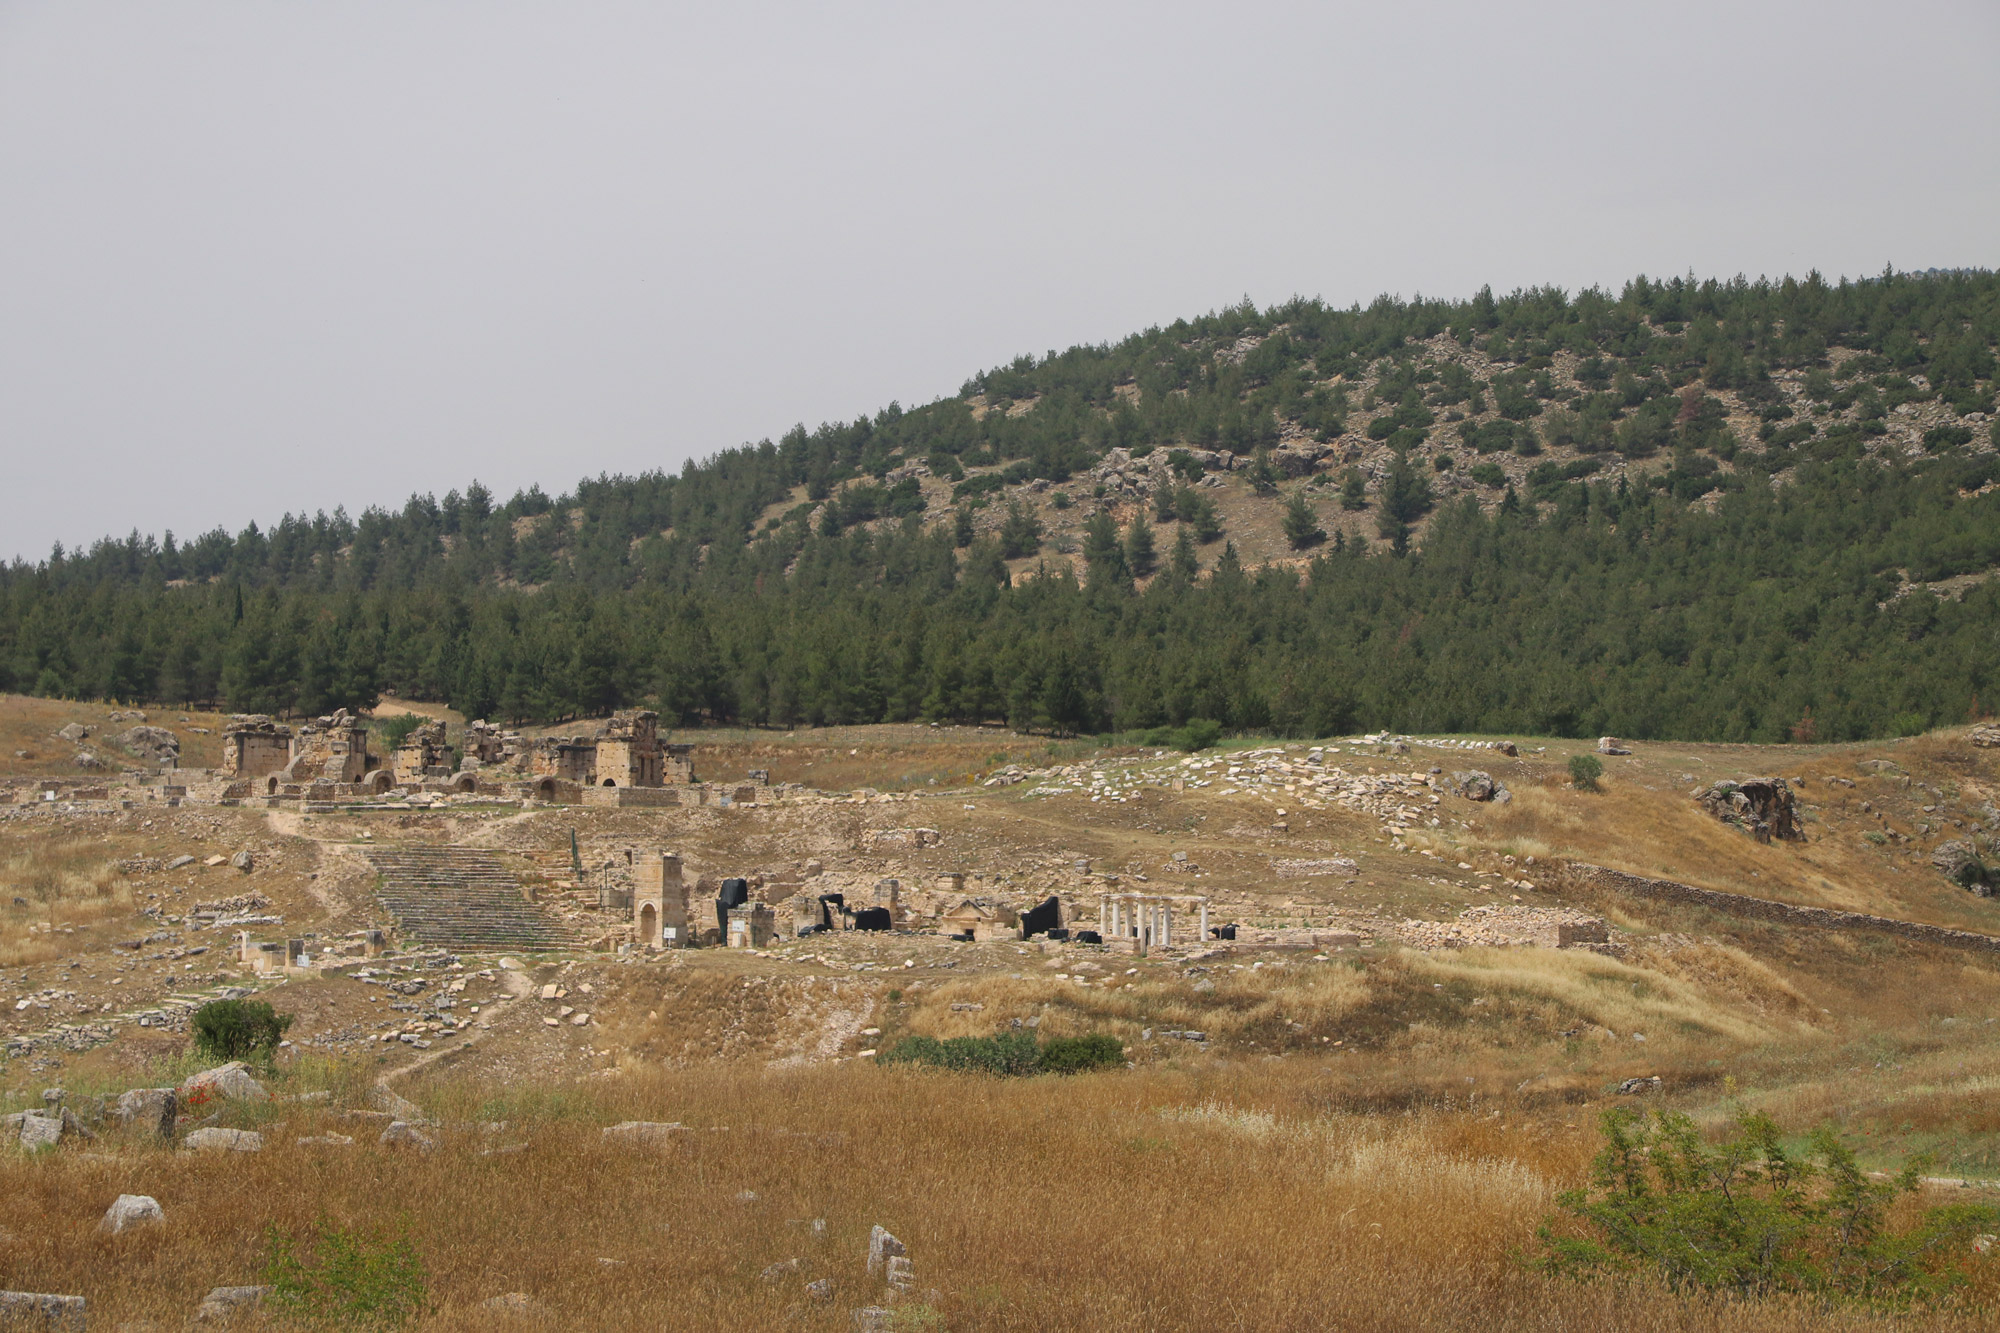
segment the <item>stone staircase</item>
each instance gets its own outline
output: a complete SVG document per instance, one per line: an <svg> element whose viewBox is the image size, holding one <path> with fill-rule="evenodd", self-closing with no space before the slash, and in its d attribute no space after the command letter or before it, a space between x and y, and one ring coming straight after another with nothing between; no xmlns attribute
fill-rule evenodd
<svg viewBox="0 0 2000 1333"><path fill-rule="evenodd" d="M472 951L533 951L576 947L576 942L558 921L523 898L518 877L494 854L467 848L412 845L371 847L366 854L381 877L376 896L397 922L399 932L408 943Z"/></svg>

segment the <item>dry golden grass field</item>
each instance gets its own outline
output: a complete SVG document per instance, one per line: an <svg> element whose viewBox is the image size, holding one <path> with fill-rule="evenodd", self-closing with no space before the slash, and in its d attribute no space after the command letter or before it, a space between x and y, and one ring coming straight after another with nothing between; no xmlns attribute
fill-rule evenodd
<svg viewBox="0 0 2000 1333"><path fill-rule="evenodd" d="M2000 904L1951 885L1928 861L1940 840L1985 837L2000 784L2000 756L1953 733L1867 746L1757 748L1645 743L1606 763L1602 792L1571 789L1564 762L1587 743L1521 740L1521 758L1348 745L1336 757L1348 774L1481 768L1510 787L1505 806L1445 796L1392 838L1383 818L1273 783L1168 784L1118 776L1179 763L1150 749L903 726L814 733L690 733L700 776L733 780L758 767L842 799L729 809L522 809L496 804L324 814L243 808L0 809L0 1041L95 1024L234 982L296 1019L264 1081L274 1100L227 1103L214 1124L261 1131L261 1153L196 1152L113 1129L36 1154L0 1146L0 1288L86 1295L92 1329L180 1329L211 1287L258 1283L268 1229L295 1235L320 1222L410 1240L429 1274L425 1329L855 1329L855 1310L882 1305L887 1327L965 1330L1987 1328L2000 1317L2000 1256L1966 1255L1967 1284L1949 1303L1900 1315L1670 1292L1650 1279L1585 1285L1546 1278L1522 1263L1560 1191L1581 1184L1608 1106L1672 1107L1718 1132L1739 1109L1768 1111L1794 1138L1830 1124L1877 1170L1929 1155L1927 1202L1999 1199L2000 955L1869 932L1830 933L1613 893L1568 868L1586 862L1757 897L2000 934ZM567 867L572 833L587 866L637 846L678 850L692 875L753 874L786 886L812 861L828 885L967 874L967 891L1020 900L1063 890L1092 916L1095 891L1074 866L1212 897L1218 921L1350 931L1360 944L1126 955L1038 942L963 944L920 935L825 934L752 951L461 955L458 1032L382 1041L428 1014L437 986L409 999L338 971L248 976L221 932L185 928L193 904L256 891L289 935L324 938L383 921L364 847L445 842L490 851L586 937L608 925ZM109 1040L37 1046L0 1061L0 1112L176 1082L200 1067L185 1033L121 1023ZM905 1036L1113 1035L1129 1067L1012 1079L883 1065L868 1057ZM1476 908L1576 908L1610 922L1616 948L1414 947L1399 930ZM1795 780L1809 839L1765 846L1703 814L1688 791L1718 777L1762 774ZM378 1082L421 1106L434 1152L379 1145ZM876 1224L908 1244L915 1287L893 1300L863 1263ZM114 1238L96 1230L107 1205L126 1192L158 1198L167 1224ZM1007 765L1108 774L1104 800L1043 781L979 785ZM85 710L2 699L38 735ZM627 1120L680 1123L651 1143L602 1134ZM925 846L877 835L917 826L938 832ZM205 860L251 850L250 874Z"/></svg>

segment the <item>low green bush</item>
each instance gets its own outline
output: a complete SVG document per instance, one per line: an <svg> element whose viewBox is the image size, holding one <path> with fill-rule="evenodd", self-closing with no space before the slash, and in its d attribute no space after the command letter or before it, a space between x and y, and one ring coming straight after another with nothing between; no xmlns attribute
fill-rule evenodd
<svg viewBox="0 0 2000 1333"><path fill-rule="evenodd" d="M1105 1033L1095 1033L1081 1037L1053 1038L1043 1046L1039 1055L1039 1067L1044 1073L1073 1073L1095 1069L1122 1066L1125 1061L1122 1043L1115 1037Z"/></svg>
<svg viewBox="0 0 2000 1333"><path fill-rule="evenodd" d="M1568 770L1574 787L1579 790L1598 791L1599 781L1603 773L1603 765L1594 755L1580 754L1571 757L1568 762Z"/></svg>
<svg viewBox="0 0 2000 1333"><path fill-rule="evenodd" d="M322 1218L304 1238L289 1235L273 1225L266 1230L262 1284L270 1288L268 1303L287 1320L315 1327L335 1329L394 1329L412 1324L424 1313L428 1291L427 1275L419 1254L407 1236L380 1236L340 1227Z"/></svg>
<svg viewBox="0 0 2000 1333"><path fill-rule="evenodd" d="M1101 1033L1069 1038L1055 1038L1039 1047L1033 1034L1022 1030L981 1037L938 1038L911 1035L903 1038L876 1057L880 1064L914 1064L957 1071L1013 1076L1049 1073L1065 1074L1124 1065L1123 1045L1116 1037Z"/></svg>
<svg viewBox="0 0 2000 1333"><path fill-rule="evenodd" d="M204 1056L220 1060L238 1060L268 1055L275 1050L293 1020L291 1015L278 1015L268 1002L259 1000L225 1000L211 1001L195 1011L190 1022L196 1047Z"/></svg>

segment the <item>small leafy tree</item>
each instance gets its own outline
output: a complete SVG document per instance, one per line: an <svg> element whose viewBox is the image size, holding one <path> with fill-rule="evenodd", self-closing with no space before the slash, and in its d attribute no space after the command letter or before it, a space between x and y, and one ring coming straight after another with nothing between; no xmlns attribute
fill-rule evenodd
<svg viewBox="0 0 2000 1333"><path fill-rule="evenodd" d="M1893 1201L1918 1189L1920 1162L1911 1162L1894 1180L1871 1181L1836 1134L1822 1126L1798 1156L1785 1149L1778 1126L1767 1115L1744 1113L1728 1140L1711 1147L1685 1114L1616 1107L1602 1115L1603 1145L1593 1163L1588 1186L1559 1195L1558 1203L1577 1225L1537 1229L1542 1251L1533 1264L1548 1274L1583 1278L1650 1270L1676 1291L1718 1291L1749 1297L1794 1293L1894 1304L1939 1296L1963 1279L1956 1263L1974 1236L2000 1225L2000 1207L1960 1203L1924 1210L1912 1224L1898 1229L1887 1214Z"/></svg>
<svg viewBox="0 0 2000 1333"><path fill-rule="evenodd" d="M1571 757L1568 762L1568 770L1573 785L1577 790L1594 791L1599 789L1599 781L1603 772L1602 762L1593 755L1580 754Z"/></svg>
<svg viewBox="0 0 2000 1333"><path fill-rule="evenodd" d="M428 1289L427 1275L420 1256L407 1236L375 1236L344 1228L322 1218L303 1241L274 1226L267 1228L262 1283L270 1288L270 1303L293 1319L309 1326L337 1329L393 1329L410 1325L424 1312Z"/></svg>
<svg viewBox="0 0 2000 1333"><path fill-rule="evenodd" d="M277 1046L293 1021L292 1015L278 1015L267 1001L223 999L210 1002L197 1009L190 1021L196 1048L205 1056L220 1060L240 1060L259 1055L268 1056Z"/></svg>

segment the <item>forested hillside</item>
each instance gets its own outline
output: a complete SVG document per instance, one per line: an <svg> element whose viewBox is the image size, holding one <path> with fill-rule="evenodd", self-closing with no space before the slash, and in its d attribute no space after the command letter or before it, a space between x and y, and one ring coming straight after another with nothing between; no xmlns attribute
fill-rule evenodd
<svg viewBox="0 0 2000 1333"><path fill-rule="evenodd" d="M648 702L678 721L791 725L923 718L1077 732L1215 719L1232 728L1323 734L1356 726L1750 740L1841 739L1917 730L1983 713L2000 694L2000 427L1993 422L2000 277L1985 271L1765 283L1635 279L1618 294L1545 290L1334 310L1313 302L1235 309L985 372L950 398L724 451L678 472L591 479L554 498L535 488L502 503L479 486L387 510L303 517L185 540L137 535L0 571L0 690L308 713L369 704L385 689L512 721L547 721Z"/></svg>

